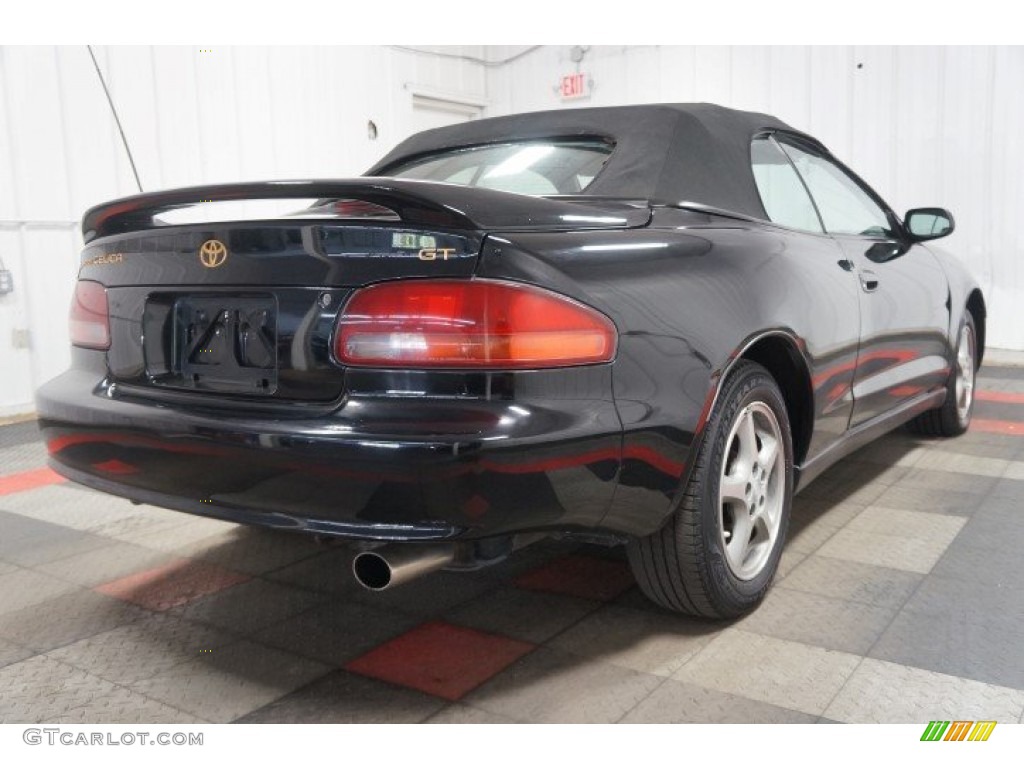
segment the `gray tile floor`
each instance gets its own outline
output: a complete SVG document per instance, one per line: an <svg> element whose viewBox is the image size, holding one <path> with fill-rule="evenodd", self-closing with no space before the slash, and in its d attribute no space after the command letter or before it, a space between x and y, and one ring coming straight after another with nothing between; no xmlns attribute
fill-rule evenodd
<svg viewBox="0 0 1024 768"><path fill-rule="evenodd" d="M64 483L0 494L0 722L524 722L925 722L935 719L988 719L1015 723L1024 719L1024 559L1024 435L976 430L952 441L922 440L901 430L865 448L825 474L796 499L787 548L776 584L759 610L737 622L711 623L671 615L650 605L634 586L616 590L622 554L550 540L521 551L499 567L472 574L440 573L382 595L363 592L350 580L348 549L287 534L245 528L121 501ZM392 640L427 626L468 628L470 635L518 649L500 666L478 658L483 670L465 695L446 697L433 689L429 670L415 668L403 685L352 670L353 661L380 654L381 665L404 663L388 655ZM599 559L610 573L610 599L525 587L521 577L571 556ZM46 460L34 423L0 427L0 479L39 469ZM1024 375L1015 369L982 369L981 391L1024 393ZM980 402L975 416L1003 425L1024 423L1024 404Z"/></svg>

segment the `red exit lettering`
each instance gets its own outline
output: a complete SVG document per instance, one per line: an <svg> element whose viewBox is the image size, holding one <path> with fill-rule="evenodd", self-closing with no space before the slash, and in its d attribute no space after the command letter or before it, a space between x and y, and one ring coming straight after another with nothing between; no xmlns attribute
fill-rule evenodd
<svg viewBox="0 0 1024 768"><path fill-rule="evenodd" d="M588 95L587 92L588 81L585 73L573 73L562 77L560 83L560 95L563 100L575 99L582 98Z"/></svg>

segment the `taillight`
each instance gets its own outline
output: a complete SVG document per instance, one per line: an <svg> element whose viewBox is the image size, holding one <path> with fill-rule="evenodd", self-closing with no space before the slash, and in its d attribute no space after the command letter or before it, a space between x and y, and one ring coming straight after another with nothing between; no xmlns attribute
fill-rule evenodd
<svg viewBox="0 0 1024 768"><path fill-rule="evenodd" d="M409 280L378 284L356 291L347 303L339 319L335 340L336 359L348 365L390 367L524 369L558 367L607 362L614 358L617 336L614 324L602 314L567 297L528 285L485 280Z"/></svg>
<svg viewBox="0 0 1024 768"><path fill-rule="evenodd" d="M106 289L102 284L93 281L81 280L77 283L72 299L69 320L71 344L78 346L99 349L108 349L110 345L109 316Z"/></svg>

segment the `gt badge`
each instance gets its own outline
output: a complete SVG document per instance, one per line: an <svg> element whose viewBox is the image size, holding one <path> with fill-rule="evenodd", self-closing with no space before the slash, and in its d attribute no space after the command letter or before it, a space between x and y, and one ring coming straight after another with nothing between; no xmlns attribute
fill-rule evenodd
<svg viewBox="0 0 1024 768"><path fill-rule="evenodd" d="M227 248L220 240L212 239L205 242L200 246L199 253L199 259L205 268L216 268L222 265L226 261L228 254Z"/></svg>
<svg viewBox="0 0 1024 768"><path fill-rule="evenodd" d="M420 260L431 261L438 259L446 260L457 252L455 248L424 248L420 250L418 255Z"/></svg>

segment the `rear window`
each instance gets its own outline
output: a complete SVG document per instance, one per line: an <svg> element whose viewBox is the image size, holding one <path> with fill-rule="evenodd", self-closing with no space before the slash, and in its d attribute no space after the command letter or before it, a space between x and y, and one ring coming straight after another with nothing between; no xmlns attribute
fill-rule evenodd
<svg viewBox="0 0 1024 768"><path fill-rule="evenodd" d="M586 189L604 166L614 148L610 143L600 140L545 140L517 142L453 149L395 165L386 172L388 176L452 183L531 195L567 195L578 194Z"/></svg>

